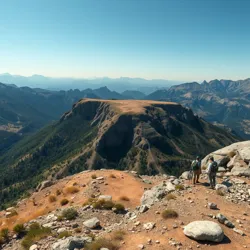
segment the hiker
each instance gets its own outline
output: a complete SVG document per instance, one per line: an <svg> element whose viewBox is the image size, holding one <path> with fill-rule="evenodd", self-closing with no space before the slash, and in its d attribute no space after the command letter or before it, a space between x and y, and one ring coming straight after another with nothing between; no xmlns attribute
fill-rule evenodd
<svg viewBox="0 0 250 250"><path fill-rule="evenodd" d="M201 173L201 161L199 155L198 157L197 155L196 160L193 161L191 165L191 169L193 173L193 184L196 185L194 184L199 183L199 177Z"/></svg>
<svg viewBox="0 0 250 250"><path fill-rule="evenodd" d="M209 163L207 171L208 176L210 183L210 187L211 189L215 189L216 183L216 176L218 169L218 165L216 161L214 161L214 157L210 156L212 157L209 157Z"/></svg>

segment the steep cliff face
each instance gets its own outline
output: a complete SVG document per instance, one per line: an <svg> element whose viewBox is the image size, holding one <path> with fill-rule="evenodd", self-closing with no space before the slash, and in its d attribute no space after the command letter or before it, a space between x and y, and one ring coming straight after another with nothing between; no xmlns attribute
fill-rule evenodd
<svg viewBox="0 0 250 250"><path fill-rule="evenodd" d="M0 180L4 189L11 187L13 192L12 197L17 197L27 190L36 186L38 182L44 179L56 179L88 169L96 169L107 168L135 170L142 174L152 174L161 173L178 174L190 165L189 160L196 155L204 155L238 140L233 135L206 122L193 114L191 110L183 107L179 104L148 101L112 101L83 99L74 105L71 111L65 113L57 123L47 127L31 138L17 145L5 156L0 158L0 167L1 173Z"/></svg>

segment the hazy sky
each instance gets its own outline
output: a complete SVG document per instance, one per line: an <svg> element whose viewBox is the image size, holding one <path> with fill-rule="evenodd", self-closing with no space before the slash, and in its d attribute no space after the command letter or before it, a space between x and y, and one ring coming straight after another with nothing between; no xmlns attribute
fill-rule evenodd
<svg viewBox="0 0 250 250"><path fill-rule="evenodd" d="M23 75L42 74L48 76L99 77L104 76L115 77L126 76L131 77L158 78L177 80L208 80L216 78L241 79L250 77L250 1L246 0L66 0L0 0L0 73L6 72Z"/></svg>

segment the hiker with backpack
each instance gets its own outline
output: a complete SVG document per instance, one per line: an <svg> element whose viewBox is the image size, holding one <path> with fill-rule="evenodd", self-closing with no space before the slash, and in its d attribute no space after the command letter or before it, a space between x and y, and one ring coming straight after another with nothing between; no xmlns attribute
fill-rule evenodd
<svg viewBox="0 0 250 250"><path fill-rule="evenodd" d="M216 176L218 169L218 165L216 161L213 160L215 159L211 156L209 159L209 163L207 171L208 176L210 183L210 188L213 189L215 188L216 184Z"/></svg>
<svg viewBox="0 0 250 250"><path fill-rule="evenodd" d="M191 169L193 173L193 184L196 185L194 184L199 183L199 177L201 173L201 161L199 155L198 157L197 155L196 160L193 161L191 165Z"/></svg>

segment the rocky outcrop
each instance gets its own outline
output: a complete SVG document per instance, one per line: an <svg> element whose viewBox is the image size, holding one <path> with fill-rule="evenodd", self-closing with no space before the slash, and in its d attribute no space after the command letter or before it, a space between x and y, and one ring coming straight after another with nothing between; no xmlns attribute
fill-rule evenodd
<svg viewBox="0 0 250 250"><path fill-rule="evenodd" d="M202 161L202 165L205 166L208 164L208 160L210 156L213 156L215 160L218 164L220 166L219 168L219 172L223 172L227 176L244 176L249 177L250 175L250 165L249 160L250 156L250 141L245 141L241 142L238 142L226 147L211 153L205 157Z"/></svg>

